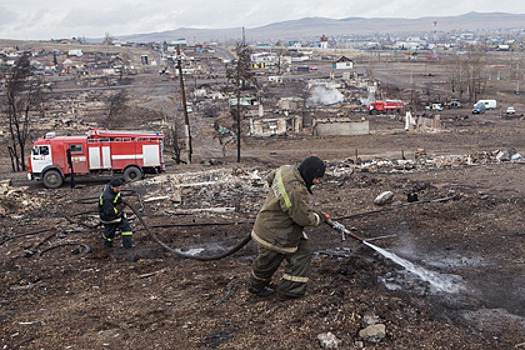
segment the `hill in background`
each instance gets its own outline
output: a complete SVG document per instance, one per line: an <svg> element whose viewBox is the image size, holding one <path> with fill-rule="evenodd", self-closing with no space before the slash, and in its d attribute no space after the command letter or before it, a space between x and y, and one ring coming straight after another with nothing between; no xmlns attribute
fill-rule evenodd
<svg viewBox="0 0 525 350"><path fill-rule="evenodd" d="M425 17L416 19L394 18L357 18L334 19L315 17L274 23L259 27L245 29L246 38L248 42L286 40L310 40L317 39L323 34L331 36L346 35L361 35L385 33L394 34L403 34L439 31L466 30L496 30L521 29L525 28L525 14L495 13L482 13L472 12L461 16L438 17ZM119 39L137 42L154 42L169 41L184 37L190 42L198 41L203 42L237 40L241 38L242 28L214 29L180 28L175 30L153 33L119 36ZM436 20L437 26L433 27Z"/></svg>

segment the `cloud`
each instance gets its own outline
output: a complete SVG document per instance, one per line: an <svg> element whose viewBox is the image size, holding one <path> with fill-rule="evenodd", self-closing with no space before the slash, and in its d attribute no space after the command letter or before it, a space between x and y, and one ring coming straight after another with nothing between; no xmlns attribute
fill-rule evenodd
<svg viewBox="0 0 525 350"><path fill-rule="evenodd" d="M2 0L0 7L0 37L5 38L34 39L44 39L75 36L102 37L108 31L114 36L164 31L185 27L216 29L241 27L252 28L277 22L300 19L306 17L322 17L338 19L353 17L384 17L415 18L433 16L453 16L473 11L482 12L494 12L525 13L525 0L509 0L496 2L492 0L389 0L327 0L320 2L316 0L273 0L259 1L223 0L219 1L201 0L158 0L154 1L140 0L91 0L83 2L59 0Z"/></svg>
<svg viewBox="0 0 525 350"><path fill-rule="evenodd" d="M0 6L0 31L7 29L17 22L18 20L18 15L14 12L7 9L3 6Z"/></svg>

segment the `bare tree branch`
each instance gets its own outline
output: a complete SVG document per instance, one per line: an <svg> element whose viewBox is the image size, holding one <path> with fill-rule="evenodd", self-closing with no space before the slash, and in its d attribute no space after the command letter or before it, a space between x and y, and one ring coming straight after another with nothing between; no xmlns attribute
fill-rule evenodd
<svg viewBox="0 0 525 350"><path fill-rule="evenodd" d="M45 82L40 78L33 76L33 69L30 64L30 53L24 53L18 60L14 66L5 73L5 93L7 100L7 109L4 114L8 121L8 125L11 142L9 146L9 151L14 171L26 171L25 147L31 131L30 124L32 115L42 111L43 99L43 90L45 86Z"/></svg>

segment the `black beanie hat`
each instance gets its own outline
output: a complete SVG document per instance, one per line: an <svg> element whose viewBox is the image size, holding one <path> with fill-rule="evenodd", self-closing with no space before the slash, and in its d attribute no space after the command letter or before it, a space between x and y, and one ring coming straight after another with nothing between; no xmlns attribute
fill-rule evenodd
<svg viewBox="0 0 525 350"><path fill-rule="evenodd" d="M323 161L319 158L315 156L311 156L307 158L300 164L298 169L300 173L306 184L308 190L311 194L311 187L313 184L313 179L323 177L325 173L325 165Z"/></svg>
<svg viewBox="0 0 525 350"><path fill-rule="evenodd" d="M124 184L124 180L121 178L113 178L109 183L109 184L111 187L115 187L122 186Z"/></svg>

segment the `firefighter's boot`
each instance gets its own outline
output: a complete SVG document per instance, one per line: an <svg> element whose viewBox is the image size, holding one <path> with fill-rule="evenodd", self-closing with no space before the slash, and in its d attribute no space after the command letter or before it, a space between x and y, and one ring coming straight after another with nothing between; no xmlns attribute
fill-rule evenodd
<svg viewBox="0 0 525 350"><path fill-rule="evenodd" d="M129 234L122 233L122 242L123 246L125 249L129 249L133 247L132 236L133 235Z"/></svg>
<svg viewBox="0 0 525 350"><path fill-rule="evenodd" d="M107 248L112 248L113 246L113 239L106 237L102 232L101 236L102 242L104 247Z"/></svg>
<svg viewBox="0 0 525 350"><path fill-rule="evenodd" d="M269 287L258 285L260 286L250 284L248 288L248 291L251 293L256 295L260 297L267 297L273 294L274 294L275 290Z"/></svg>

